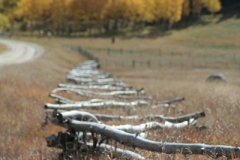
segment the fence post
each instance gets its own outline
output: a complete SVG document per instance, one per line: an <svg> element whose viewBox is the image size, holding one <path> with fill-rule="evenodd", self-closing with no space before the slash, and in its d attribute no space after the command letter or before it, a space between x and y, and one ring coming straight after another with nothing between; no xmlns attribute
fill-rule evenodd
<svg viewBox="0 0 240 160"><path fill-rule="evenodd" d="M135 68L135 60L132 60L132 68Z"/></svg>
<svg viewBox="0 0 240 160"><path fill-rule="evenodd" d="M108 66L108 61L109 60L105 59L105 64L107 68Z"/></svg>
<svg viewBox="0 0 240 160"><path fill-rule="evenodd" d="M148 63L148 68L150 68L151 64L150 60L148 60L147 65Z"/></svg>
<svg viewBox="0 0 240 160"><path fill-rule="evenodd" d="M236 58L236 54L234 52L233 54L233 62L237 62Z"/></svg>
<svg viewBox="0 0 240 160"><path fill-rule="evenodd" d="M107 49L108 55L110 55L110 48Z"/></svg>
<svg viewBox="0 0 240 160"><path fill-rule="evenodd" d="M81 50L81 49L78 45L77 50L80 54Z"/></svg>

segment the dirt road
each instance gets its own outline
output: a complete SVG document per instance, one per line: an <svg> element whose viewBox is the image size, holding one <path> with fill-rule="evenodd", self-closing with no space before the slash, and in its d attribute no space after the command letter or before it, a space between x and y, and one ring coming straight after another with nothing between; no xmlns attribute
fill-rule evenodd
<svg viewBox="0 0 240 160"><path fill-rule="evenodd" d="M7 46L7 50L3 51L0 55L0 66L5 65L20 63L22 63L33 60L39 57L43 54L44 50L44 48L38 45L32 43L19 41L14 40L10 40L0 39L0 43L1 43Z"/></svg>

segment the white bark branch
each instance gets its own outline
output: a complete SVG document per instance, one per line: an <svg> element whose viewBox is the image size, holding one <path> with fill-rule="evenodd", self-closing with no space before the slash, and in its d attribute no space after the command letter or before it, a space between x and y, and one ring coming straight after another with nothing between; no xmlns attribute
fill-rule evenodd
<svg viewBox="0 0 240 160"><path fill-rule="evenodd" d="M68 127L69 128L73 129L78 132L83 132L88 131L103 135L110 138L115 140L123 144L136 147L147 150L155 152L165 153L166 154L188 154L192 155L193 154L205 155L210 156L214 158L222 157L233 158L240 158L240 148L238 147L229 146L221 145L211 145L196 143L197 144L179 143L157 142L139 137L135 134L126 133L126 132L118 130L112 127L102 124L87 122L82 122L74 120L72 120L67 123L66 123Z"/></svg>
<svg viewBox="0 0 240 160"><path fill-rule="evenodd" d="M129 102L124 102L111 100L99 99L92 99L88 101L74 101L63 97L55 94L50 94L49 96L55 99L56 101L57 102L61 104L88 104L103 103L107 106L114 106L118 107L131 106L137 107L138 106L149 106L149 102L145 101L146 100L141 100Z"/></svg>
<svg viewBox="0 0 240 160"><path fill-rule="evenodd" d="M93 109L98 108L115 107L121 107L125 108L128 107L132 107L132 108L140 106L140 107L147 106L148 106L148 102L143 100L135 101L131 102L127 102L109 101L104 101L101 100L97 101L87 101L71 103L71 102L69 101L66 102L70 102L70 103L66 104L51 104L49 103L45 104L45 109L56 109L69 110L85 108L91 108Z"/></svg>
<svg viewBox="0 0 240 160"><path fill-rule="evenodd" d="M57 88L52 91L52 93L56 93L57 91L61 91L62 89L62 88L77 89L85 89L89 90L87 89L103 90L111 91L122 90L128 90L133 87L129 86L123 87L119 86L105 85L81 85L65 84L61 83L57 86L61 88L58 88Z"/></svg>
<svg viewBox="0 0 240 160"><path fill-rule="evenodd" d="M179 122L177 123L172 123L167 121L166 120L164 124L157 122L149 122L142 124L138 125L134 125L126 124L127 125L110 126L116 129L124 131L130 133L138 133L146 131L151 129L162 128L181 128L186 127L192 125L196 125L197 121L195 119L191 118L186 121ZM93 115L87 112L79 111L71 111L67 112L58 113L52 118L52 122L57 125L64 126L62 127L67 127L64 124L65 121L70 118L71 119L91 122L100 123L96 117L96 116Z"/></svg>
<svg viewBox="0 0 240 160"><path fill-rule="evenodd" d="M96 147L100 148L99 149L103 150L107 149L108 152L114 155L113 156L112 158L129 158L133 159L144 160L145 158L140 155L128 150L120 149L121 148L116 148L112 146L106 144L102 144ZM91 143L87 143L91 146L93 145Z"/></svg>
<svg viewBox="0 0 240 160"><path fill-rule="evenodd" d="M185 122L190 122L190 118L191 119L197 120L198 118L205 117L205 113L203 112L197 112L185 115L184 115L177 117L165 117L162 115L148 115L141 118L140 117L136 115L128 116L115 115L97 114L93 114L91 115L97 118L92 118L94 119L107 121L114 120L122 120L126 119L131 120L146 120L144 119L151 120L158 120L162 122L178 123ZM63 119L72 118L78 118L77 114L78 115L80 116L79 118L81 119L84 115L85 113L92 114L90 113L82 111L78 111L71 110L73 111L59 110L54 111L59 114L62 118L58 120L63 121L65 120ZM46 114L53 114L54 110L52 109L47 109L45 110ZM57 114L53 115L54 116Z"/></svg>
<svg viewBox="0 0 240 160"><path fill-rule="evenodd" d="M197 119L201 117L205 117L205 113L203 112L197 112L193 113L177 117L165 117L162 115L148 115L142 118L143 121L145 119L150 120L154 120L167 121L173 123L177 123L187 121L192 118L195 119Z"/></svg>
<svg viewBox="0 0 240 160"><path fill-rule="evenodd" d="M185 98L183 97L178 97L170 100L160 101L159 101L155 104L159 105L164 104L169 104L169 105L173 103L178 102L185 100Z"/></svg>
<svg viewBox="0 0 240 160"><path fill-rule="evenodd" d="M123 149L119 148L114 148L116 147L107 144L103 144L97 145L95 148L93 143L87 143L88 152L95 151L104 152L112 155L111 158L132 158L142 160L146 159L145 158L141 156L141 155L128 150ZM58 136L52 135L46 138L47 143L48 147L59 148L57 149L62 149L65 147L63 146L67 144L69 145L74 146L73 142L68 142L66 137L66 140L67 142L65 142L66 144L62 144L61 139L61 133L59 137L59 134ZM75 150L78 152L80 152L80 154L84 154L83 151L79 150ZM69 151L67 150L67 148L65 152ZM70 149L71 151L73 150L71 149Z"/></svg>

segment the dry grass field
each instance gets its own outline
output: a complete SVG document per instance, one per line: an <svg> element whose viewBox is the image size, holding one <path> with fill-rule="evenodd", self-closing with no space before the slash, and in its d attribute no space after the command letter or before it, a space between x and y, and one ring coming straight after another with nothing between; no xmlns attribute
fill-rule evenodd
<svg viewBox="0 0 240 160"><path fill-rule="evenodd" d="M46 38L26 38L14 37L17 39L34 42L43 46L46 51L44 55L37 60L23 64L0 67L0 95L1 99L0 104L0 124L1 128L0 141L0 159L18 160L33 159L57 159L57 154L59 151L46 147L45 137L65 129L63 129L50 124L44 128L41 127L41 121L45 118L43 107L45 103L54 101L47 96L56 87L58 83L65 82L65 73L86 59L79 54L71 50L68 46L76 45L95 48L127 49L138 50L144 49L155 50L161 49L163 54L167 54L172 52L184 54L190 52L194 54L205 53L213 54L217 57L221 54L227 55L234 52L238 57L240 46L240 20L233 18L220 22L220 17L211 18L207 17L203 17L203 21L208 25L195 24L197 25L178 31L172 30L168 36L151 37L147 36L147 30L138 34L142 36L137 38L134 33L126 38L120 36L116 38L116 44L111 44L110 38L81 38L77 39L57 38L52 38L50 41ZM143 108L135 110L114 109L98 110L88 110L92 113L103 113L120 115L137 114L141 116L148 114L162 114L166 116L177 116L203 110L206 114L206 117L199 119L198 124L206 126L208 130L200 131L193 129L162 129L151 132L149 139L159 141L164 140L170 142L197 143L218 144L240 146L240 141L239 137L240 129L239 125L240 121L240 74L239 69L233 68L200 68L194 67L180 68L168 66L164 66L156 68L148 68L144 67L134 68L122 66L114 67L103 65L102 70L111 73L128 84L132 85L136 88L144 87L147 94L158 100L164 100L179 97L185 97L185 101L177 104L175 108L159 108L155 109ZM208 157L200 156L166 155L136 149L134 150L149 159L212 159ZM205 80L211 73L223 73L228 81L225 83L206 83ZM100 54L94 53L95 56L99 57L100 61L106 59ZM148 55L143 53L143 58L148 59ZM118 58L118 56L111 55L111 59ZM111 122L108 124L117 124L121 122ZM236 63L240 63L237 58ZM133 124L135 122L125 122ZM208 61L208 57L204 60Z"/></svg>

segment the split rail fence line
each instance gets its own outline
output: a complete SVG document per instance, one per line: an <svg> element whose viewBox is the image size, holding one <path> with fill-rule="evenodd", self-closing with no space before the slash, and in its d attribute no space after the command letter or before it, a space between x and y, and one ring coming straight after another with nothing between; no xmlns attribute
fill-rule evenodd
<svg viewBox="0 0 240 160"><path fill-rule="evenodd" d="M240 69L240 55L236 53L231 53L225 54L219 53L178 53L172 52L166 53L161 50L135 50L104 48L96 48L75 46L71 46L72 49L82 54L87 53L91 53L90 59L98 58L101 62L101 65L107 68L107 67L122 68L122 67L129 68L156 68L154 69L161 68L196 68L227 69Z"/></svg>
<svg viewBox="0 0 240 160"><path fill-rule="evenodd" d="M46 125L49 121L56 125L66 128L66 132L60 132L56 135L51 135L45 139L49 147L60 149L59 159L83 159L96 156L101 156L106 155L111 158L120 158L145 159L144 155L130 151L130 148L138 148L150 151L168 154L187 154L191 155L196 154L210 156L213 158L223 157L232 158L240 158L240 148L231 146L201 144L171 143L163 141L158 142L148 139L148 133L152 130L157 130L163 128L173 128L194 127L197 129L203 129L197 123L197 119L205 116L205 112L197 112L177 117L169 117L161 115L147 115L143 117L136 115L125 116L117 115L95 114L82 110L85 109L91 109L112 107L127 108L148 107L146 108L161 107L170 107L175 103L185 100L181 96L170 100L162 101L158 101L146 95L143 88L139 89L135 89L121 81L111 74L99 70L100 63L96 60L88 60L68 72L67 77L68 84L61 83L58 88L54 89L50 95L55 100L56 104L47 103L44 107L46 115L45 121ZM125 120L123 119L138 122L138 125L127 124L117 125L108 125L100 121L108 122L114 120ZM71 93L76 94L84 100L76 101L61 95L68 95ZM122 144L117 146L117 143Z"/></svg>

